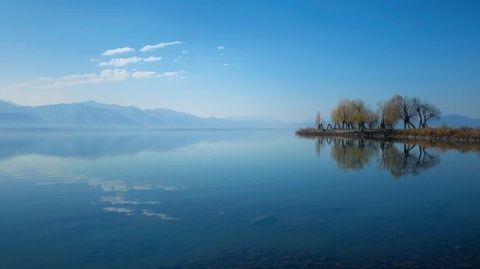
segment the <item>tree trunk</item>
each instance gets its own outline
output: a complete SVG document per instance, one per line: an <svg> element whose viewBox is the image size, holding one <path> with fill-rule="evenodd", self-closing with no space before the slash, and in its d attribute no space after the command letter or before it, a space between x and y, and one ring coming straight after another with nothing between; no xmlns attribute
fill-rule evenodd
<svg viewBox="0 0 480 269"><path fill-rule="evenodd" d="M419 123L418 128L422 128L423 122L422 118L422 114L421 114L420 110L417 110L417 112L419 116Z"/></svg>

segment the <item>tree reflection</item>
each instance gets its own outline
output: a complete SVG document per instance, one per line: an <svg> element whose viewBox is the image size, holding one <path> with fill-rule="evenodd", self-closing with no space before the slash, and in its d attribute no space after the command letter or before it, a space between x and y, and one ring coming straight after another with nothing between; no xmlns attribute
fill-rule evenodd
<svg viewBox="0 0 480 269"><path fill-rule="evenodd" d="M379 160L379 167L388 171L395 177L400 177L406 175L417 175L424 171L437 166L440 161L440 157L439 156L428 152L425 146L414 144L402 144L403 150L399 150L392 142L380 142L380 146L381 154Z"/></svg>
<svg viewBox="0 0 480 269"><path fill-rule="evenodd" d="M440 161L439 155L433 153L425 146L417 144L400 144L389 142L380 142L372 140L339 138L317 138L315 146L317 155L320 155L324 150L326 144L331 145L330 155L341 169L359 171L366 167L371 161L376 159L378 164L378 168L389 171L393 177L401 177L407 175L417 175L424 171L437 166Z"/></svg>
<svg viewBox="0 0 480 269"><path fill-rule="evenodd" d="M360 170L364 168L375 154L378 152L378 146L374 145L373 141L366 141L362 139L335 139L332 146L331 151L331 156L337 163L340 168L344 170Z"/></svg>

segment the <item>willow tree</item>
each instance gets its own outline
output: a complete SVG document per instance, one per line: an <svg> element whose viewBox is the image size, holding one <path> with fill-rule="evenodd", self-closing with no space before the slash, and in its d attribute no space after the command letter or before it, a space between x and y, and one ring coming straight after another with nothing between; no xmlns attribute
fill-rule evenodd
<svg viewBox="0 0 480 269"><path fill-rule="evenodd" d="M331 117L331 121L332 121L334 125L334 129L337 129L337 125L339 130L340 129L342 129L342 120L339 113L338 114L337 108L336 108L332 110L330 115Z"/></svg>
<svg viewBox="0 0 480 269"><path fill-rule="evenodd" d="M369 129L373 129L378 124L379 120L378 114L376 112L369 108L367 108L366 113L366 122L368 125Z"/></svg>
<svg viewBox="0 0 480 269"><path fill-rule="evenodd" d="M402 103L403 97L399 96L400 95L396 95L392 97L392 98L385 102L379 103L378 108L379 106L379 112L381 119L380 127L384 129L387 128L392 130L401 118L402 112Z"/></svg>
<svg viewBox="0 0 480 269"><path fill-rule="evenodd" d="M350 113L353 124L357 124L355 125L360 129L365 129L365 122L366 124L368 114L367 109L364 102L360 99L356 99L351 101L350 100L349 104L351 112Z"/></svg>
<svg viewBox="0 0 480 269"><path fill-rule="evenodd" d="M367 124L371 129L378 122L378 118L376 114L369 108L366 105L362 100L358 99L350 100L346 99L339 102L336 107L332 110L331 114L331 118L334 124L334 128L338 127L342 129L356 129L356 127L360 129L365 129Z"/></svg>
<svg viewBox="0 0 480 269"><path fill-rule="evenodd" d="M349 100L341 100L333 110L332 109L331 116L332 120L335 124L335 126L339 125L339 128L344 129L346 128L349 120Z"/></svg>

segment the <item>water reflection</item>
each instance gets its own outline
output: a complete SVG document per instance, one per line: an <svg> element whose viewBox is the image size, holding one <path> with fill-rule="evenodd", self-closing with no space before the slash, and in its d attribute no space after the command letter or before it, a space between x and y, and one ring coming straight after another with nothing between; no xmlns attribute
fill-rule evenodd
<svg viewBox="0 0 480 269"><path fill-rule="evenodd" d="M440 155L436 150L425 145L415 144L407 144L395 143L387 141L379 141L360 139L336 138L321 138L316 138L315 148L318 155L322 154L326 145L330 145L330 156L337 164L340 169L358 171L363 169L368 166L371 162L376 161L380 169L389 171L392 176L397 177L401 177L407 175L417 175L438 165L440 161Z"/></svg>
<svg viewBox="0 0 480 269"><path fill-rule="evenodd" d="M0 133L0 160L18 155L37 154L50 156L69 157L94 158L109 156L115 156L125 154L134 154L145 150L152 151L162 152L174 150L201 142L213 142L238 139L246 136L244 132L240 131L234 132L229 132L227 137L224 133L206 130L188 131L175 130L177 131L159 130L143 131L139 130L135 131L127 130L111 131L107 130L91 131L58 130L42 131L34 131L28 132L24 130L8 130Z"/></svg>
<svg viewBox="0 0 480 269"><path fill-rule="evenodd" d="M464 267L479 268L480 232L478 157L473 154L441 153L442 149L424 144L407 144L348 139L325 139L306 141L298 140L289 132L227 132L207 134L203 132L142 132L62 133L40 134L0 134L0 175L0 268L35 268L39 264L49 268L348 268L453 268ZM389 173L399 176L419 173L418 180L385 180ZM437 165L436 173L421 173ZM321 159L313 153L314 147Z"/></svg>
<svg viewBox="0 0 480 269"><path fill-rule="evenodd" d="M337 163L340 168L344 170L355 170L357 171L363 169L369 162L372 157L377 154L378 148L373 141L358 140L348 139L334 139L331 150L331 156Z"/></svg>
<svg viewBox="0 0 480 269"><path fill-rule="evenodd" d="M379 160L379 167L388 170L393 176L398 177L406 175L417 175L424 171L432 168L438 165L440 161L439 154L431 151L424 146L415 144L403 144L402 146L403 150L399 150L392 142L379 142L380 146L379 146L381 153Z"/></svg>

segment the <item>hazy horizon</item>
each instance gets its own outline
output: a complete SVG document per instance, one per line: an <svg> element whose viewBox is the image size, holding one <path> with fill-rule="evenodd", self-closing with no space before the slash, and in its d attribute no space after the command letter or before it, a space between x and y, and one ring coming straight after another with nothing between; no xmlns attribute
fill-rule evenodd
<svg viewBox="0 0 480 269"><path fill-rule="evenodd" d="M480 21L478 17L479 3L475 1L414 1L361 3L353 1L314 1L274 3L242 2L218 2L207 4L193 1L160 2L148 1L141 5L132 5L128 2L107 1L97 2L70 2L3 1L0 5L0 59L2 63L0 75L0 99L23 105L40 105L89 101L138 107L143 109L163 107L204 117L269 117L289 121L301 121L312 118L318 110L326 116L339 100L346 98L361 98L372 107L395 94L415 96L438 105L444 114L458 114L480 119L476 102L480 97L478 86L480 82Z"/></svg>

